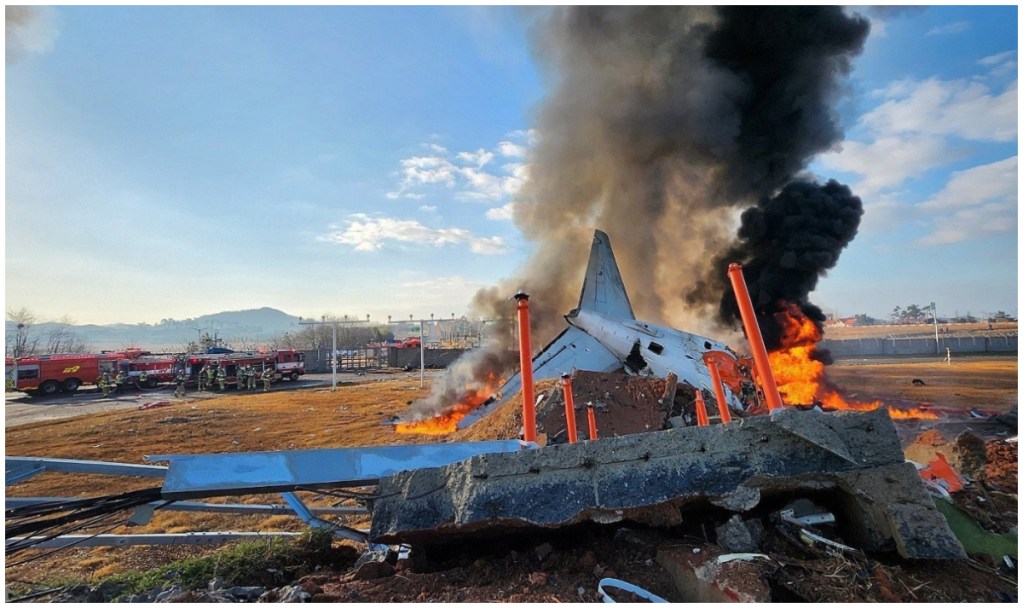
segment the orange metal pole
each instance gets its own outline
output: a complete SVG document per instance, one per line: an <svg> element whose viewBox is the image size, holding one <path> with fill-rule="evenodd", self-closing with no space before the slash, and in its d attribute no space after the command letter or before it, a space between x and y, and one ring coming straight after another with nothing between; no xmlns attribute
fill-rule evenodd
<svg viewBox="0 0 1023 608"><path fill-rule="evenodd" d="M517 302L518 319L519 325L521 378L522 384L524 441L536 442L536 424L530 338L528 295L523 292L519 292L514 296Z"/></svg>
<svg viewBox="0 0 1023 608"><path fill-rule="evenodd" d="M709 420L705 403L702 396L702 392L697 388L696 395L696 409L697 421L699 426L709 426Z"/></svg>
<svg viewBox="0 0 1023 608"><path fill-rule="evenodd" d="M741 316L748 340L750 344L755 364L770 412L783 407L783 405L769 361L767 352L743 275L741 264L731 263L728 269L728 275L735 293Z"/></svg>
<svg viewBox="0 0 1023 608"><path fill-rule="evenodd" d="M593 402L587 402L587 414L589 430L589 440L597 440L597 430L595 418L595 408Z"/></svg>
<svg viewBox="0 0 1023 608"><path fill-rule="evenodd" d="M720 417L722 423L729 423L732 419L725 399L725 395L719 369L716 362L710 361L708 365L712 380L715 395L718 405Z"/></svg>
<svg viewBox="0 0 1023 608"><path fill-rule="evenodd" d="M573 444L578 442L577 434L576 421L571 379L570 375L566 373L562 377L565 401L566 427L566 431L569 443Z"/></svg>

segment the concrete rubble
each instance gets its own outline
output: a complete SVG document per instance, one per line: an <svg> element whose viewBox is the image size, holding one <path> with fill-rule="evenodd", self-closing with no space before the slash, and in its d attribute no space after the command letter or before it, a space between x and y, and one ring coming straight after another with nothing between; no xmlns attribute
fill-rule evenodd
<svg viewBox="0 0 1023 608"><path fill-rule="evenodd" d="M812 496L836 513L846 539L865 550L894 550L906 558L958 558L966 556L941 514L937 512L913 465L906 462L892 422L884 409L866 413L781 410L770 416L742 419L730 424L681 428L510 453L483 455L441 467L404 472L380 479L379 498L373 504L371 536L376 542L443 543L474 534L495 534L530 527L555 528L587 521L603 523L631 520L654 525L680 525L688 507L713 505L739 514L752 511L775 497Z"/></svg>

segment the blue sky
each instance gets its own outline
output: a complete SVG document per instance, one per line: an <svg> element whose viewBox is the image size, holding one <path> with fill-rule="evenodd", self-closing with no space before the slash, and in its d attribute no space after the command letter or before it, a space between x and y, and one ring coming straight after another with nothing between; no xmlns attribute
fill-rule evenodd
<svg viewBox="0 0 1023 608"><path fill-rule="evenodd" d="M527 36L538 10L489 7L68 7L35 9L30 20L7 30L6 109L5 305L7 309L26 307L42 320L71 316L77 323L148 322L271 305L294 315L346 314L375 319L462 315L475 291L511 275L531 251L510 218L516 191L528 174L528 148L541 134L533 130L534 114L548 90ZM894 306L937 301L939 315L1017 310L1017 47L1017 7L921 7L869 13L873 30L848 82L848 93L839 106L847 137L840 149L815 158L810 172L849 183L865 204L861 232L811 298L829 312L887 317Z"/></svg>

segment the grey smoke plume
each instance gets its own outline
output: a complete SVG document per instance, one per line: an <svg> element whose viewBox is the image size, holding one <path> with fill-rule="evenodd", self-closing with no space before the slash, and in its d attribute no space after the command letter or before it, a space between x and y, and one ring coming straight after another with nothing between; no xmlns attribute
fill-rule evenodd
<svg viewBox="0 0 1023 608"><path fill-rule="evenodd" d="M609 233L637 317L703 332L711 330L721 291L693 296L694 286L718 288L709 278L718 257L732 244L736 211L774 193L803 170L810 158L839 142L841 135L833 105L841 92L840 83L867 36L870 24L835 7L659 7L563 7L552 10L536 31L535 48L553 92L539 110L536 127L541 139L531 152L529 176L516 201L515 221L526 238L535 243L535 251L518 275L476 295L475 312L491 318L509 317L515 309L510 297L521 288L531 295L534 347L539 348L563 327L560 317L576 305L593 228ZM494 348L515 349L513 339Z"/></svg>
<svg viewBox="0 0 1023 608"><path fill-rule="evenodd" d="M5 6L5 15L6 63L11 63L29 54L43 54L52 50L58 34L57 21L55 10L49 7L25 6Z"/></svg>

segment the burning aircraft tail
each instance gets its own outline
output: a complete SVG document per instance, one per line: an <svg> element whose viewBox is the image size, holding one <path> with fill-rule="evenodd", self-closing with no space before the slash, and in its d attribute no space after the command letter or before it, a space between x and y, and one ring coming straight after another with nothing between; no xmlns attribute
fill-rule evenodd
<svg viewBox="0 0 1023 608"><path fill-rule="evenodd" d="M607 235L604 231L595 230L594 236L579 305L569 316L573 316L580 310L589 310L608 317L626 320L631 320L635 318L624 284Z"/></svg>

